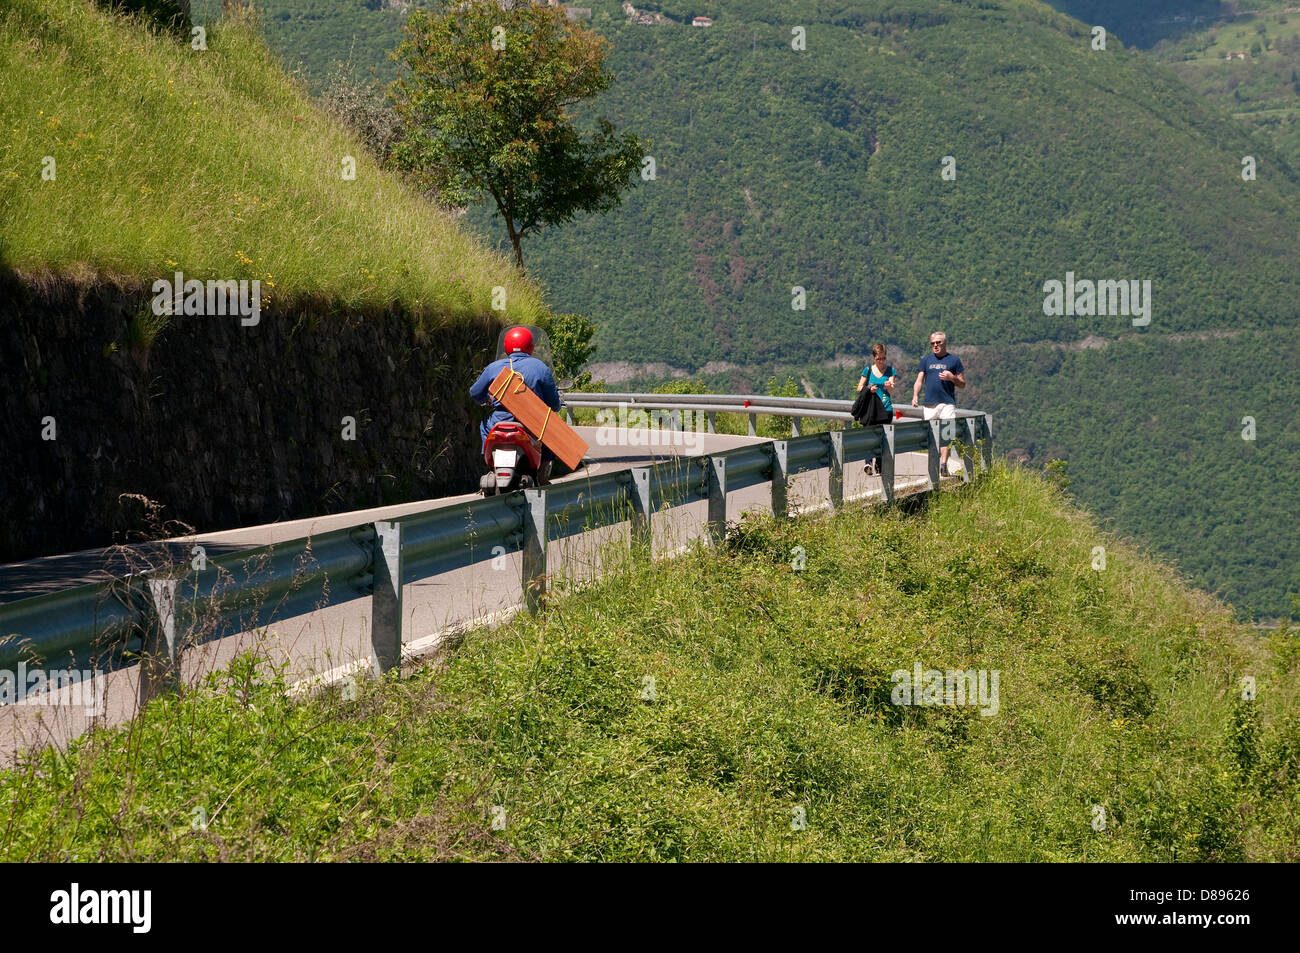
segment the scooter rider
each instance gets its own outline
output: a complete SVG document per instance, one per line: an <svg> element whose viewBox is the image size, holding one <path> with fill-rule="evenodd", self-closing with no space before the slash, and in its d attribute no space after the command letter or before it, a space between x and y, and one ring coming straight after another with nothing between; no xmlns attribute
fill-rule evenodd
<svg viewBox="0 0 1300 953"><path fill-rule="evenodd" d="M500 422L515 419L500 403L491 399L489 387L504 367L509 366L522 377L524 384L557 413L561 410L560 395L552 372L546 363L532 356L534 345L532 333L526 327L514 327L507 331L503 340L503 348L507 356L489 364L470 389L470 396L477 403L485 406L491 403L492 411L480 424L481 439L484 443L493 426ZM548 483L554 454L543 445L541 467L537 476L539 486Z"/></svg>

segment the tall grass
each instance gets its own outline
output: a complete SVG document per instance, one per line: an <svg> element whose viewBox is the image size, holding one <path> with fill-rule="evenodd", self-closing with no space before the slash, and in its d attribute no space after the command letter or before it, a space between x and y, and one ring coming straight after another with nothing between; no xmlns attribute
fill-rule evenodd
<svg viewBox="0 0 1300 953"><path fill-rule="evenodd" d="M207 688L151 708L135 725L89 736L63 756L48 752L0 778L0 854L11 859L75 858L773 860L1300 860L1300 726L1294 633L1263 641L1235 626L1226 607L1184 587L1168 570L1099 530L1029 472L1000 469L979 485L911 508L855 509L822 520L745 520L716 552L700 548L671 561L633 563L552 603L544 616L470 634L455 654L402 675L297 704L286 699L273 673L242 662ZM998 669L1001 709L989 718L970 708L896 706L890 700L892 671L928 667ZM1244 674L1257 678L1258 699L1239 699ZM1105 569L1093 569L1096 545L1106 547Z"/></svg>
<svg viewBox="0 0 1300 953"><path fill-rule="evenodd" d="M453 217L430 206L394 176L380 170L358 140L329 119L276 63L249 21L226 21L208 31L206 52L83 0L11 0L0 11L0 262L24 272L147 282L181 268L189 278L259 278L270 304L300 295L323 296L346 308L377 308L398 302L415 312L455 316L489 312L493 286L506 287L507 320L534 321L544 310L539 291L501 257L460 232ZM344 156L356 159L356 180L343 180ZM41 179L46 155L56 162L54 181Z"/></svg>

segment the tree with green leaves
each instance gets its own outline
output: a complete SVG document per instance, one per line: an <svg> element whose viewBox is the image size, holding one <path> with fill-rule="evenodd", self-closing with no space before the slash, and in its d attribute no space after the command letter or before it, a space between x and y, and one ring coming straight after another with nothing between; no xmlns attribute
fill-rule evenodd
<svg viewBox="0 0 1300 953"><path fill-rule="evenodd" d="M394 151L394 161L459 205L491 196L504 223L519 267L523 269L521 239L531 231L572 220L579 212L608 210L618 205L637 172L647 145L631 134L617 135L614 125L602 118L586 134L574 126L573 106L607 88L613 79L603 66L610 44L581 24L568 22L564 8L525 0L444 0L433 10L414 9L404 29L406 36L394 54L402 73L388 90L404 128Z"/></svg>
<svg viewBox="0 0 1300 953"><path fill-rule="evenodd" d="M596 349L591 341L596 329L594 324L579 314L553 314L539 320L539 324L546 332L550 342L554 374L559 382L568 381L569 389L581 389L591 382L591 374L582 372L582 368L589 362Z"/></svg>

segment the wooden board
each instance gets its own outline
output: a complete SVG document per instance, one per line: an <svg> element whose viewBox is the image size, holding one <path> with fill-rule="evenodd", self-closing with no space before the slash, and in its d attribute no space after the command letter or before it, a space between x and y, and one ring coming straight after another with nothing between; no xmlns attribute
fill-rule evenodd
<svg viewBox="0 0 1300 953"><path fill-rule="evenodd" d="M489 394L501 404L537 439L571 470L577 469L590 447L572 428L526 385L520 375L508 367L504 367L490 386Z"/></svg>

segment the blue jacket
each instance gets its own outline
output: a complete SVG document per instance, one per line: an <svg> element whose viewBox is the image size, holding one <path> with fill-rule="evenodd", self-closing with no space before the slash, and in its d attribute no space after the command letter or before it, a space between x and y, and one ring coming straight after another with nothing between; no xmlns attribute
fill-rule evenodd
<svg viewBox="0 0 1300 953"><path fill-rule="evenodd" d="M516 353L488 365L470 389L470 397L481 406L491 404L493 410L480 425L481 438L485 441L492 427L498 422L516 419L500 403L492 399L489 392L490 386L502 369L509 365L522 376L524 383L553 410L558 413L561 408L560 395L551 369L542 361L529 355Z"/></svg>

